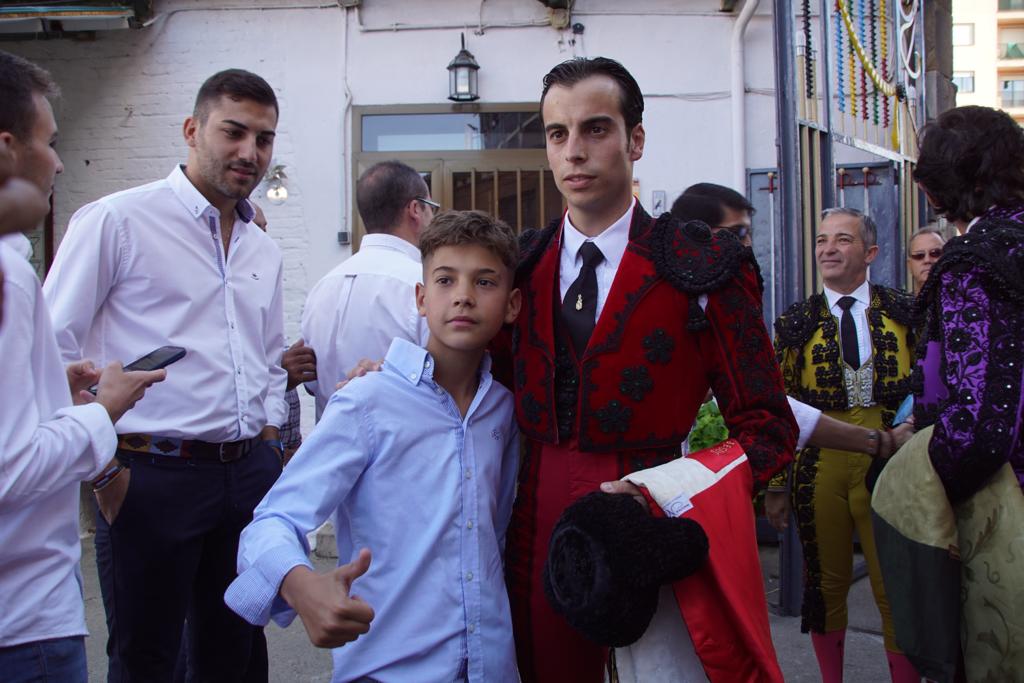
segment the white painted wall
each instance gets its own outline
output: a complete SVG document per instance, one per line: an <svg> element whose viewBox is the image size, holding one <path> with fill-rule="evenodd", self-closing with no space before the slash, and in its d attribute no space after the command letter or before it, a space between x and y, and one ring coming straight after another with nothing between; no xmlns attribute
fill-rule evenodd
<svg viewBox="0 0 1024 683"><path fill-rule="evenodd" d="M107 193L165 176L186 154L180 130L201 81L219 69L238 66L262 74L276 90L282 106L274 162L287 164L290 198L280 207L261 202L284 253L287 335L295 338L305 292L350 251L336 242L337 230L350 230L350 105L447 103L446 66L458 50L461 31L480 65L480 89L482 102L534 102L539 98L541 78L557 62L573 56L608 56L622 61L637 79L646 96L646 156L635 166L643 203L650 204L652 190L665 190L670 203L682 189L697 181L729 183L732 153L729 125L729 38L736 15L718 12L719 0L577 0L572 20L586 26L573 45L571 31L527 24L546 22L547 9L535 0L364 0L358 12L307 0L156 0L157 19L144 30L100 32L92 43L67 40L4 43L1 47L48 67L64 90L58 113L61 135L58 147L66 167L56 186L56 227L60 235L76 208ZM764 1L747 30L746 70L747 158L749 167L775 166L774 81L770 5ZM418 30L378 30L396 25L447 25L453 27Z"/></svg>

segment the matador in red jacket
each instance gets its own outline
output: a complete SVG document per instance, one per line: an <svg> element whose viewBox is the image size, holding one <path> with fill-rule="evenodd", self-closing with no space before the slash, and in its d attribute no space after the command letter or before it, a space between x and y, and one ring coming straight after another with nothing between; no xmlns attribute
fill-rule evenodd
<svg viewBox="0 0 1024 683"><path fill-rule="evenodd" d="M518 496L508 536L506 564L521 677L526 683L596 683L603 680L607 652L575 631L547 604L540 581L551 532L562 511L574 500L628 474L675 459L709 388L713 389L731 435L748 455L755 490L790 461L798 432L785 397L779 368L762 318L760 277L752 253L729 234L713 235L704 223L681 224L667 214L653 220L632 196L632 165L643 153L642 94L631 74L614 60L595 58L564 61L545 77L541 106L548 160L568 207L565 217L545 229L523 234L523 261L517 276L524 304L511 336L513 363L511 373L524 452ZM628 491L632 485L616 481L614 491ZM711 543L728 543L731 539L711 538Z"/></svg>

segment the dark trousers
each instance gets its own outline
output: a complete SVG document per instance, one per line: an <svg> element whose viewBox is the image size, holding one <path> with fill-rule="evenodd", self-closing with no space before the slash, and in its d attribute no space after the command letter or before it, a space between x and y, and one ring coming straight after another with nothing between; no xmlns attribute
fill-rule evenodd
<svg viewBox="0 0 1024 683"><path fill-rule="evenodd" d="M261 442L247 457L230 463L198 461L118 450L118 458L130 465L131 479L122 508L111 525L98 515L96 540L97 564L108 627L108 683L160 683L172 681L182 642L183 624L188 616L190 636L186 645L190 681L228 682L266 679L265 641L252 626L226 608L222 595L235 576L239 533L252 518L253 510L282 471L275 451ZM249 672L250 662L263 672Z"/></svg>
<svg viewBox="0 0 1024 683"><path fill-rule="evenodd" d="M0 648L0 679L7 683L87 683L88 677L84 636L75 636L27 643L8 647Z"/></svg>

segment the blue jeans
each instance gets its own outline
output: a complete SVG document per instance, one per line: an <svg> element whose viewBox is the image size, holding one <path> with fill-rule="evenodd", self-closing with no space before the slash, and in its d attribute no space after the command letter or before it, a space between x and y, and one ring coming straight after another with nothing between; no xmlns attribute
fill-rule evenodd
<svg viewBox="0 0 1024 683"><path fill-rule="evenodd" d="M0 648L0 675L6 683L87 683L88 675L84 637L78 636L33 642L9 647Z"/></svg>

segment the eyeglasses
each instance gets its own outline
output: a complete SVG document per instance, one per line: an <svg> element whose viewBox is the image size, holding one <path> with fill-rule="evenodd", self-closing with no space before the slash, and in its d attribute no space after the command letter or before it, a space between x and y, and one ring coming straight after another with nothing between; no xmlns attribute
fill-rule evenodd
<svg viewBox="0 0 1024 683"><path fill-rule="evenodd" d="M442 208L440 204L432 200L422 197L415 197L414 199L432 208L435 212L440 210Z"/></svg>
<svg viewBox="0 0 1024 683"><path fill-rule="evenodd" d="M745 239L750 232L750 227L742 224L736 224L738 225L718 226L718 229L726 230L732 233L739 239Z"/></svg>
<svg viewBox="0 0 1024 683"><path fill-rule="evenodd" d="M909 253L909 258L916 261L920 261L924 259L926 255L933 259L939 259L942 254L942 248L935 248L926 251Z"/></svg>

